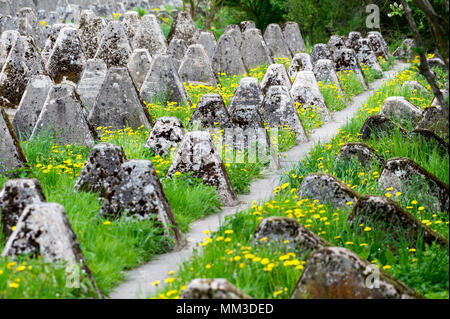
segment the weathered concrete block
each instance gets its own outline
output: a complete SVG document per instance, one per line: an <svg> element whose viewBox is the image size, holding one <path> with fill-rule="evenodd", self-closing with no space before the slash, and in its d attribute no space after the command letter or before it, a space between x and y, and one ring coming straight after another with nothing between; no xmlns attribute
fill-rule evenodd
<svg viewBox="0 0 450 319"><path fill-rule="evenodd" d="M129 60L127 66L131 76L136 88L140 89L147 75L151 65L152 59L147 49L135 49Z"/></svg>
<svg viewBox="0 0 450 319"><path fill-rule="evenodd" d="M121 146L105 143L101 143L94 146L74 186L74 190L78 191L93 192L99 192L101 197L105 198L107 195L112 193L114 187L119 181L118 177L121 169L121 165L127 160L124 152Z"/></svg>
<svg viewBox="0 0 450 319"><path fill-rule="evenodd" d="M187 47L184 41L185 40L177 39L172 39L172 40L169 45L166 53L172 57L175 67L176 70L178 70L180 66L185 54L187 50Z"/></svg>
<svg viewBox="0 0 450 319"><path fill-rule="evenodd" d="M48 95L54 84L50 77L46 75L33 75L28 83L28 84L12 123L15 131L23 139L28 139L34 128Z"/></svg>
<svg viewBox="0 0 450 319"><path fill-rule="evenodd" d="M152 120L150 115L140 99L138 92L130 76L127 68L121 67L114 67L109 69L101 89L97 97L96 102L89 114L89 120L94 127L103 126L101 127L112 126L113 130L123 129L127 127L135 129L143 125L146 129L150 129Z"/></svg>
<svg viewBox="0 0 450 319"><path fill-rule="evenodd" d="M297 142L305 142L307 138L306 132L300 119L296 109L295 104L290 95L288 88L283 86L271 86L268 91L264 100L264 102L260 110L264 123L267 123L269 128L282 126L284 127L288 126L291 131L295 132Z"/></svg>
<svg viewBox="0 0 450 319"><path fill-rule="evenodd" d="M201 33L198 40L197 39L197 44L201 44L204 48L205 49L209 59L212 60L215 50L217 43L215 36L212 32L201 32Z"/></svg>
<svg viewBox="0 0 450 319"><path fill-rule="evenodd" d="M386 197L372 196L361 196L347 219L355 228L360 228L359 224L363 224L370 227L381 234L386 246L391 246L397 244L392 241L398 242L405 240L413 246L417 245L418 236L421 236L424 244L430 245L434 242L444 247L448 246L448 240L421 222L410 213L403 209L396 203Z"/></svg>
<svg viewBox="0 0 450 319"><path fill-rule="evenodd" d="M165 235L173 239L177 248L182 246L184 241L172 211L152 162L147 160L130 160L121 165L121 169L118 175L119 182L115 186L112 193L108 194L101 208L100 214L104 216L119 217L120 214L124 214L138 220L155 220L162 224Z"/></svg>
<svg viewBox="0 0 450 319"><path fill-rule="evenodd" d="M388 118L383 115L375 115L367 118L359 132L362 139L367 141L373 134L377 137L381 137L383 135L391 136L394 132L398 130L402 136L407 137L407 131L401 127Z"/></svg>
<svg viewBox="0 0 450 319"><path fill-rule="evenodd" d="M156 55L153 59L146 77L140 91L140 95L145 103L155 103L158 101L176 102L180 105L185 105L191 102L185 87L184 86L174 65L172 57L168 55Z"/></svg>
<svg viewBox="0 0 450 319"><path fill-rule="evenodd" d="M81 102L75 92L75 86L68 83L63 83L53 87L49 92L46 100L37 121L30 138L31 139L44 132L51 131L57 142L62 145L75 144L83 145L89 147L93 146L97 136L96 132L87 120L85 116Z"/></svg>
<svg viewBox="0 0 450 319"><path fill-rule="evenodd" d="M228 75L239 75L243 74L247 72L243 61L240 49L240 45L236 41L235 37L229 32L227 32L220 37L218 42L215 48L214 54L212 58L212 64L213 70L216 74L220 73L224 73Z"/></svg>
<svg viewBox="0 0 450 319"><path fill-rule="evenodd" d="M150 55L153 56L157 54L165 54L167 50L167 45L165 37L156 16L152 14L148 14L143 17L134 37L132 41L132 45L134 49L147 49Z"/></svg>
<svg viewBox="0 0 450 319"><path fill-rule="evenodd" d="M292 54L293 55L294 55L300 52L304 52L306 51L306 47L300 30L298 24L295 22L286 22L283 27L283 33L285 40L289 47Z"/></svg>
<svg viewBox="0 0 450 319"><path fill-rule="evenodd" d="M413 161L407 158L402 158L396 157L388 160L384 165L379 178L378 183L382 190L392 187L391 195L397 192L408 193L416 195L419 202L429 210L442 211L449 212L449 187L435 176Z"/></svg>
<svg viewBox="0 0 450 319"><path fill-rule="evenodd" d="M107 73L107 67L104 61L100 59L91 59L87 61L85 67L77 86L76 90L84 107L85 107L88 113L92 109L96 101L98 95L105 80Z"/></svg>
<svg viewBox="0 0 450 319"><path fill-rule="evenodd" d="M120 22L118 21L112 21L105 27L102 33L102 37L95 55L95 58L104 60L108 67L112 67L116 66L121 67L126 67L130 56L132 53L132 49L127 36Z"/></svg>
<svg viewBox="0 0 450 319"><path fill-rule="evenodd" d="M292 55L279 25L277 24L269 24L266 29L264 35L264 39L270 51L272 58L287 58L291 59Z"/></svg>
<svg viewBox="0 0 450 319"><path fill-rule="evenodd" d="M213 186L217 189L222 204L226 206L235 206L237 203L237 197L218 151L216 149L211 136L208 132L198 131L187 132L183 140L180 144L177 152L168 171L166 176L170 176L177 172L192 172L195 177L202 179L206 185Z"/></svg>
<svg viewBox="0 0 450 319"><path fill-rule="evenodd" d="M327 242L306 228L294 219L285 217L269 217L261 220L254 233L254 236L256 243L270 246L278 250L284 247L291 251L293 250L299 256L309 255L313 251L329 245ZM263 238L268 238L263 243L259 240Z"/></svg>
<svg viewBox="0 0 450 319"><path fill-rule="evenodd" d="M380 166L384 164L384 158L380 155L373 149L365 144L361 143L347 143L342 146L338 153L336 157L336 162L343 161L349 161L355 159L360 162L363 167L368 167L374 162Z"/></svg>
<svg viewBox="0 0 450 319"><path fill-rule="evenodd" d="M197 85L200 84L216 87L218 83L217 79L213 71L207 54L205 50L202 45L198 44L190 45L183 59L179 69L179 73L180 77L183 82L192 83Z"/></svg>
<svg viewBox="0 0 450 319"><path fill-rule="evenodd" d="M0 207L2 226L3 233L6 238L10 236L20 217L27 205L35 203L45 202L46 198L39 183L36 179L12 179L5 182L0 192Z"/></svg>
<svg viewBox="0 0 450 319"><path fill-rule="evenodd" d="M337 247L325 247L315 252L309 260L291 297L293 299L410 299L423 298L422 296L396 279L388 275L360 257L348 249ZM379 273L380 277L377 283L378 287L373 284L369 277L376 272Z"/></svg>
<svg viewBox="0 0 450 319"><path fill-rule="evenodd" d="M196 26L189 13L184 11L180 11L177 15L173 22L172 26L167 39L169 43L175 38L184 40L187 46L189 46L196 43L200 35L200 30L198 30Z"/></svg>
<svg viewBox="0 0 450 319"><path fill-rule="evenodd" d="M243 38L241 46L241 52L245 66L249 70L253 69L262 65L269 65L273 63L273 60L270 56L270 52L261 35L260 31L256 29L249 29L243 33Z"/></svg>
<svg viewBox="0 0 450 319"><path fill-rule="evenodd" d="M184 137L185 133L184 127L182 123L178 118L174 117L162 117L157 119L151 132L146 142L145 147L149 148L157 155L162 156L166 156L170 152L171 148L175 147L181 142Z"/></svg>
<svg viewBox="0 0 450 319"><path fill-rule="evenodd" d="M275 85L284 86L291 90L292 84L285 67L283 64L271 64L268 68L261 83L261 87L264 94L266 95L270 87Z"/></svg>
<svg viewBox="0 0 450 319"><path fill-rule="evenodd" d="M330 120L331 116L327 106L324 98L321 92L316 79L312 71L299 71L297 75L290 91L290 93L294 101L300 103L301 106L305 108L311 108L315 109L323 120L326 121Z"/></svg>
<svg viewBox="0 0 450 319"><path fill-rule="evenodd" d="M86 63L84 54L82 48L81 40L79 36L76 28L66 27L61 30L50 55L46 65L46 69L56 84L60 83L64 80L68 80L73 82L78 83L85 64Z"/></svg>
<svg viewBox="0 0 450 319"><path fill-rule="evenodd" d="M189 282L182 294L181 293L180 299L251 299L250 297L238 289L230 283L225 279L195 279Z"/></svg>
<svg viewBox="0 0 450 319"><path fill-rule="evenodd" d="M381 109L380 114L385 116L395 121L397 121L403 126L411 125L415 125L419 119L423 111L405 98L401 96L391 96L386 99Z"/></svg>
<svg viewBox="0 0 450 319"><path fill-rule="evenodd" d="M20 145L20 143L4 109L0 105L0 174L5 174L11 171L19 168L24 167L27 161L24 153Z"/></svg>
<svg viewBox="0 0 450 319"><path fill-rule="evenodd" d="M326 174L317 173L315 174L310 174L304 178L299 190L298 194L301 199L306 198L317 200L323 204L329 204L336 208L341 208L348 207L350 202L355 203L359 197L359 194L342 182L333 176Z"/></svg>
<svg viewBox="0 0 450 319"><path fill-rule="evenodd" d="M298 72L303 71L312 71L313 69L312 61L310 55L306 53L297 53L293 58L290 65L288 69L288 74L291 79L295 80L295 78Z"/></svg>
<svg viewBox="0 0 450 319"><path fill-rule="evenodd" d="M79 30L83 51L85 55L86 59L93 59L97 51L101 41L103 32L106 26L106 22L102 18L97 16L90 10L83 10L80 15Z"/></svg>
<svg viewBox="0 0 450 319"><path fill-rule="evenodd" d="M225 106L222 96L218 94L204 94L198 103L196 108L190 120L189 125L191 126L203 128L212 128L216 127L223 128L228 128L232 127L231 120L230 116L226 107Z"/></svg>

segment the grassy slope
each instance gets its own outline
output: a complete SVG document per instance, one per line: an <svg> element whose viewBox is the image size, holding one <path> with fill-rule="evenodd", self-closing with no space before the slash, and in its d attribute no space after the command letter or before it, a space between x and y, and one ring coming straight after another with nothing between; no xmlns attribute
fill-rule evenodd
<svg viewBox="0 0 450 319"><path fill-rule="evenodd" d="M288 298L295 286L306 262L305 256L299 256L287 247L278 246L271 249L254 241L253 233L262 218L270 216L285 216L294 218L333 245L346 247L390 273L429 298L448 298L449 290L449 261L448 250L435 245L430 246L414 245L406 241L390 242L386 237L386 233L360 224L361 231L356 231L346 222L350 209L336 210L313 200L298 200L297 191L304 177L310 173L319 172L332 173L362 194L387 194L388 190L378 189L377 184L380 168L375 165L365 170L357 162L335 163L335 156L344 143L359 141L358 133L364 121L369 115L378 113L386 97L396 95L403 95L422 108L430 104L432 94L420 95L401 89L401 84L408 80L418 80L423 82L423 78L412 70L407 70L380 88L361 109L357 116L350 121L330 143L317 145L303 161L295 168L282 178L282 185L274 190L274 198L266 203L254 203L252 208L229 218L227 222L217 233L208 234L209 238L201 245L205 248L183 264L177 272L166 279L167 285L155 296L161 298L177 298L190 280L197 278L225 278L247 293L256 298ZM416 143L404 143L398 134L391 139L372 140L368 143L385 157L403 156L408 157L417 162L448 184L449 172L449 157L440 155L435 147ZM418 188L407 194L395 194L390 196L423 222L448 238L448 214L427 210L417 198ZM395 253L385 247L388 243L395 247Z"/></svg>
<svg viewBox="0 0 450 319"><path fill-rule="evenodd" d="M73 192L73 185L86 160L90 150L86 148L72 145L58 146L51 136L45 134L34 141L21 142L31 168L31 173L21 173L21 177L29 177L38 179L42 186L48 201L61 203L65 208L82 249L96 281L102 292L107 293L123 279L123 270L130 269L148 260L154 255L165 251L169 243L150 222L136 222L121 220L105 220L96 216L101 204L97 199L97 194ZM164 189L178 222L183 232L188 231L190 222L217 211L220 207L216 190L191 177L183 175L167 179L163 178L171 163L171 156L164 158L157 156L143 146L149 132L143 129L131 130L110 131L106 128L97 128L103 141L123 146L128 159L143 159L152 160L163 184ZM0 258L0 296L6 298L62 298L85 297L90 295L89 288L81 289L65 288L65 269L63 264L48 264L42 261L25 257L19 261L14 261L4 258ZM219 88L186 85L194 106L180 106L168 103L147 104L154 119L163 116L178 116L186 125L195 108L197 102L203 94L213 92L220 93L228 105L241 77L221 75ZM238 193L248 192L251 181L261 175L265 165L261 163L227 163L226 168L235 189ZM323 94L327 96L330 109L335 110L345 107L344 99L349 100L352 94L356 94L363 90L354 80L354 74L345 74L342 79L348 89L346 96L341 98L333 88L322 87ZM310 109L299 108L298 112L307 130L317 127L323 124L314 111ZM281 130L279 138L280 151L284 151L295 145L295 137L287 127ZM263 66L253 70L249 75L261 80L268 66ZM6 177L0 177L0 187L6 181ZM4 246L6 238L0 238L0 247ZM278 61L288 66L290 61Z"/></svg>

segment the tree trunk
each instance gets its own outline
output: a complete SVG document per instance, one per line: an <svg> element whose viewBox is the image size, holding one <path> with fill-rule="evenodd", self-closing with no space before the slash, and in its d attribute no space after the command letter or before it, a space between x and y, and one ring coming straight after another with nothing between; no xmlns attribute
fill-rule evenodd
<svg viewBox="0 0 450 319"><path fill-rule="evenodd" d="M425 15L431 26L434 32L433 33L436 40L437 44L441 50L441 54L443 58L448 71L449 67L449 53L448 32L447 27L442 23L443 19L436 14L434 9L428 0L413 0L414 2Z"/></svg>
<svg viewBox="0 0 450 319"><path fill-rule="evenodd" d="M405 15L413 35L415 43L415 46L419 49L420 59L419 71L426 79L430 85L433 92L442 108L444 116L448 117L449 113L449 107L446 102L441 91L438 87L436 83L435 77L432 73L426 58L426 54L424 49L422 40L418 31L417 26L413 17L411 9L406 1L407 0L401 0L404 9Z"/></svg>

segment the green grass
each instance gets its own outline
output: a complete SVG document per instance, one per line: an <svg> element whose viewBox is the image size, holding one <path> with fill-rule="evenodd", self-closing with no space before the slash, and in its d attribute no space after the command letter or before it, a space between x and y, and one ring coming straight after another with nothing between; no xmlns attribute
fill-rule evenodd
<svg viewBox="0 0 450 319"><path fill-rule="evenodd" d="M176 298L193 278L226 278L240 289L255 298L289 298L303 270L306 259L293 251L281 246L271 249L254 241L253 233L261 219L270 216L284 216L293 218L333 245L349 248L363 258L375 264L428 298L449 298L449 250L436 245L423 245L419 236L416 246L404 239L393 241L381 227L363 230L367 226L352 226L346 221L351 209L335 209L312 200L299 200L296 193L304 177L311 173L322 172L333 174L361 194L376 194L384 196L387 190L377 188L380 168L375 164L365 169L356 161L336 162L335 158L341 146L346 143L360 141L358 133L365 119L372 114L378 113L386 97L396 95L402 95L413 100L424 109L432 99L431 94L420 97L401 89L401 84L408 80L421 80L420 76L412 70L406 70L391 81L386 83L372 95L356 116L328 144L319 144L310 151L308 157L301 161L281 179L282 187L276 187L273 198L265 203L254 203L250 209L229 217L218 231L209 235L211 239L202 243L203 249L187 260L157 293L156 298ZM440 154L436 146L413 141L406 142L397 131L391 138L371 139L367 143L386 159L396 156L408 157L434 174L445 183L449 183L449 156ZM423 207L429 196L421 193L420 185L416 184L407 193L391 196L394 200L423 222L448 239L448 214ZM388 244L392 249L387 249Z"/></svg>
<svg viewBox="0 0 450 319"><path fill-rule="evenodd" d="M107 294L122 280L124 271L135 267L149 260L157 254L165 252L170 245L170 240L162 235L162 230L150 221L138 222L121 218L116 220L105 220L97 215L101 205L97 194L73 192L73 186L90 152L89 148L73 145L58 146L51 134L43 132L37 139L21 143L29 163L29 171L22 170L17 176L23 178L34 178L38 179L49 202L57 202L64 206L70 221L95 280L102 293ZM149 133L145 128L111 131L107 128L96 128L102 141L122 146L128 159L143 159L152 161L163 185L166 195L182 231L187 232L191 223L196 220L218 211L221 206L215 189L186 174L168 179L164 177L172 161L171 155L164 157L156 156L144 146ZM0 296L4 298L81 298L93 296L85 277L82 289L65 288L65 267L63 263L47 263L40 259L20 257L13 266L10 259L0 257ZM194 106L180 106L163 103L148 106L153 119L163 116L178 116L186 125L201 95L214 91L222 95L227 106L232 97L241 77L220 75L221 85L215 89L204 87L193 87L188 90ZM256 163L226 163L225 166L235 191L240 194L249 192L250 183L261 175L268 165L257 161ZM324 124L313 110L298 110L306 131ZM278 137L278 146L281 153L296 145L295 136L288 128L283 128ZM342 97L328 96L332 111L345 107ZM268 66L253 69L249 75L262 79ZM351 92L359 91L350 83L347 87ZM6 239L0 236L0 249L4 246ZM287 275L293 283L297 274ZM0 188L7 179L0 176ZM26 262L25 269L20 268L22 262ZM273 289L278 288L278 284L274 283ZM287 65L287 61L278 61ZM271 288L265 292L270 294Z"/></svg>

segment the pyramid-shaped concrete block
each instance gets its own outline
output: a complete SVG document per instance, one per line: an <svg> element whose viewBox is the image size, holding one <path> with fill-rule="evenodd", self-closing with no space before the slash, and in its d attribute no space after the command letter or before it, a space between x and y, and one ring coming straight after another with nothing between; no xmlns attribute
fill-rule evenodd
<svg viewBox="0 0 450 319"><path fill-rule="evenodd" d="M89 120L94 127L104 127L111 126L114 131L128 127L135 129L143 126L149 130L152 122L150 115L140 99L138 92L130 76L127 68L119 67L114 67L109 69L95 104L89 114Z"/></svg>
<svg viewBox="0 0 450 319"><path fill-rule="evenodd" d="M118 21L111 21L105 28L102 33L102 38L95 56L96 59L100 59L104 60L108 67L126 67L130 56L132 53L132 49L128 38L120 22Z"/></svg>
<svg viewBox="0 0 450 319"><path fill-rule="evenodd" d="M123 16L122 25L124 29L124 30L128 37L130 41L134 38L141 24L141 18L138 12L136 11L127 11Z"/></svg>
<svg viewBox="0 0 450 319"><path fill-rule="evenodd" d="M313 69L312 60L310 55L306 53L297 53L292 60L288 69L288 74L290 78L290 79L295 80L295 78L298 72L303 71L312 71Z"/></svg>
<svg viewBox="0 0 450 319"><path fill-rule="evenodd" d="M241 52L245 66L249 70L253 69L262 65L269 65L274 62L270 56L270 51L265 43L260 31L256 29L249 29L243 33L243 38L241 48Z"/></svg>
<svg viewBox="0 0 450 319"><path fill-rule="evenodd" d="M112 193L114 187L118 182L118 176L121 170L121 165L126 162L126 155L121 146L105 143L101 143L94 146L86 161L85 165L79 175L74 186L74 190L78 191L93 192L98 192L103 198Z"/></svg>
<svg viewBox="0 0 450 319"><path fill-rule="evenodd" d="M27 206L20 218L12 234L9 238L2 252L2 257L10 256L15 257L24 254L32 254L36 256L41 256L47 262L64 261L73 266L80 265L83 272L90 280L98 294L99 293L92 275L81 250L75 233L72 228L64 207L56 203L35 203Z"/></svg>
<svg viewBox="0 0 450 319"><path fill-rule="evenodd" d="M51 54L55 43L58 37L60 32L63 28L64 28L68 26L62 23L57 23L53 25L52 25L48 32L49 33L47 39L46 39L44 47L41 53L42 58L44 65L46 65Z"/></svg>
<svg viewBox="0 0 450 319"><path fill-rule="evenodd" d="M379 72L383 71L373 50L371 49L370 42L367 38L363 38L358 40L358 51L355 51L357 58L359 63L370 67L370 68Z"/></svg>
<svg viewBox="0 0 450 319"><path fill-rule="evenodd" d="M152 162L148 160L131 160L122 164L118 177L118 182L113 189L112 193L108 195L102 206L100 213L103 216L117 218L123 213L138 220L156 220L162 224L165 234L173 239L175 243L178 247L183 245L183 239L179 228Z"/></svg>
<svg viewBox="0 0 450 319"><path fill-rule="evenodd" d="M91 10L83 10L80 16L79 27L79 32L82 44L83 51L87 59L93 59L97 51L102 37L102 33L105 27L106 27L106 23L104 19L100 17L95 15Z"/></svg>
<svg viewBox="0 0 450 319"><path fill-rule="evenodd" d="M346 41L344 37L335 35L332 35L329 39L328 44L327 44L331 54L334 60L335 55L338 51L342 49L346 49Z"/></svg>
<svg viewBox="0 0 450 319"><path fill-rule="evenodd" d="M86 62L85 67L77 86L76 90L84 107L85 107L88 113L92 109L95 104L98 94L99 94L107 73L107 67L104 61L100 59L91 59Z"/></svg>
<svg viewBox="0 0 450 319"><path fill-rule="evenodd" d="M29 36L33 38L37 46L42 49L45 43L45 37L44 32L34 10L29 7L23 7L18 13L18 29L21 34L25 36Z"/></svg>
<svg viewBox="0 0 450 319"><path fill-rule="evenodd" d="M264 35L264 39L271 53L271 58L287 58L291 59L292 55L288 45L285 39L280 26L277 24L269 24L266 29Z"/></svg>
<svg viewBox="0 0 450 319"><path fill-rule="evenodd" d="M167 45L166 40L160 25L156 16L152 14L148 14L143 17L140 25L132 41L132 47L135 49L147 49L150 55L153 56L157 54L165 54L167 50Z"/></svg>
<svg viewBox="0 0 450 319"><path fill-rule="evenodd" d="M311 60L313 65L320 59L328 59L333 60L333 58L329 48L327 44L321 43L314 45L310 55L311 56Z"/></svg>
<svg viewBox="0 0 450 319"><path fill-rule="evenodd" d="M195 85L203 84L204 85L216 87L218 82L213 71L207 54L205 50L202 45L198 44L194 44L189 47L181 64L179 70L179 74L182 81L187 83L191 83Z"/></svg>
<svg viewBox="0 0 450 319"><path fill-rule="evenodd" d="M243 105L246 106L251 106L260 109L264 100L264 96L260 85L257 78L247 77L241 79L237 88L230 102L228 109L230 112L239 107Z"/></svg>
<svg viewBox="0 0 450 319"><path fill-rule="evenodd" d="M179 105L185 105L190 103L190 98L175 68L172 57L168 55L156 55L153 59L146 77L140 91L140 96L145 103L155 103L164 101L171 102L175 102Z"/></svg>
<svg viewBox="0 0 450 319"><path fill-rule="evenodd" d="M187 49L186 43L181 39L172 39L172 40L169 45L167 50L167 54L171 56L176 69L178 71Z"/></svg>
<svg viewBox="0 0 450 319"><path fill-rule="evenodd" d="M50 56L46 65L46 69L55 82L56 83L60 83L64 80L66 80L78 83L85 64L86 63L84 54L82 48L81 41L76 28L70 27L66 27L61 30L52 50Z"/></svg>
<svg viewBox="0 0 450 319"><path fill-rule="evenodd" d="M201 32L200 36L197 42L197 44L201 44L204 48L205 49L210 60L213 58L214 53L217 42L215 36L212 32Z"/></svg>
<svg viewBox="0 0 450 319"><path fill-rule="evenodd" d="M358 40L362 39L362 36L360 32L352 31L353 32L349 32L346 42L346 47L352 49L356 52L358 52L359 48Z"/></svg>
<svg viewBox="0 0 450 319"><path fill-rule="evenodd" d="M137 88L140 89L147 75L151 65L152 59L147 49L135 49L133 53L130 58L127 66L134 83Z"/></svg>
<svg viewBox="0 0 450 319"><path fill-rule="evenodd" d="M220 73L224 73L228 75L241 75L247 72L241 55L240 46L236 42L235 37L229 32L222 34L216 46L212 60L212 64L213 70L216 74Z"/></svg>
<svg viewBox="0 0 450 319"><path fill-rule="evenodd" d="M324 83L332 83L336 85L341 94L343 94L343 92L338 75L335 69L333 61L328 59L321 59L317 61L316 62L314 66L313 71L318 82L319 81L320 81Z"/></svg>
<svg viewBox="0 0 450 319"><path fill-rule="evenodd" d="M231 25L227 25L225 29L223 34L228 34L232 36L235 41L236 45L237 45L239 49L242 43L242 34L241 30L239 26L235 24L229 24Z"/></svg>
<svg viewBox="0 0 450 319"><path fill-rule="evenodd" d="M304 142L308 139L304 128L296 109L295 104L290 95L288 87L282 86L271 86L267 93L260 111L264 121L268 126L270 128L283 126L284 127L288 126L290 131L295 132L297 142Z"/></svg>
<svg viewBox="0 0 450 319"><path fill-rule="evenodd" d="M376 57L380 57L386 60L388 59L390 54L389 49L381 34L378 32L370 32L367 36L368 41L370 45L370 47L374 53Z"/></svg>
<svg viewBox="0 0 450 319"><path fill-rule="evenodd" d="M15 170L19 168L25 167L27 161L26 160L25 155L21 147L18 139L3 107L0 107L0 174L5 174L11 171Z"/></svg>
<svg viewBox="0 0 450 319"><path fill-rule="evenodd" d="M216 127L221 128L228 128L232 127L231 120L230 116L226 107L225 106L222 96L218 94L204 94L198 103L196 108L190 120L189 125L194 127L205 128L212 128Z"/></svg>
<svg viewBox="0 0 450 319"><path fill-rule="evenodd" d="M292 84L285 67L283 64L271 64L268 68L261 83L261 87L264 95L266 95L270 87L275 85L279 85L287 87L290 91Z"/></svg>
<svg viewBox="0 0 450 319"><path fill-rule="evenodd" d="M50 77L46 75L33 75L28 83L28 84L17 111L12 122L14 129L19 137L22 139L28 139L32 132L36 124L38 118L41 112L48 95L54 84Z"/></svg>
<svg viewBox="0 0 450 319"><path fill-rule="evenodd" d="M3 233L6 238L11 234L20 217L28 204L45 202L46 198L39 182L35 179L10 179L4 183L0 191L0 206L2 227Z"/></svg>
<svg viewBox="0 0 450 319"><path fill-rule="evenodd" d="M198 30L196 26L189 13L185 11L179 11L172 25L167 39L169 43L175 38L184 40L187 46L189 46L196 43L200 35L200 30Z"/></svg>
<svg viewBox="0 0 450 319"><path fill-rule="evenodd" d="M288 22L284 24L283 28L283 32L284 38L291 51L292 55L294 55L300 52L305 52L306 50L305 42L304 41L299 27L297 23L293 22Z"/></svg>
<svg viewBox="0 0 450 319"><path fill-rule="evenodd" d="M177 146L183 139L185 134L185 130L183 125L181 121L176 117L162 117L157 119L153 128L146 142L145 147L150 149L157 155L162 156L166 156L170 152L172 148Z"/></svg>
<svg viewBox="0 0 450 319"><path fill-rule="evenodd" d="M295 103L300 103L300 107L306 108L313 108L325 122L331 119L331 116L327 106L324 98L321 92L317 81L312 71L302 71L298 72L292 87L290 93Z"/></svg>
<svg viewBox="0 0 450 319"><path fill-rule="evenodd" d="M48 95L30 138L32 139L43 133L48 135L49 131L59 145L66 145L70 144L81 145L92 147L95 141L96 133L88 122L84 114L82 105L76 93L74 84L69 82L63 82L62 84L56 85L51 89Z"/></svg>
<svg viewBox="0 0 450 319"><path fill-rule="evenodd" d="M363 85L365 89L369 88L366 78L357 59L355 51L351 49L341 49L335 53L334 57L335 67L337 71L353 71L356 75Z"/></svg>
<svg viewBox="0 0 450 319"><path fill-rule="evenodd" d="M14 42L7 59L3 66L2 71L0 74L0 95L5 105L13 107L18 105L26 88L29 79L32 75L43 71L44 67L43 66L42 59L37 48L36 47L32 38L21 36Z"/></svg>
<svg viewBox="0 0 450 319"><path fill-rule="evenodd" d="M237 204L237 197L223 163L221 158L214 144L211 136L208 132L200 131L188 132L181 143L169 169L166 176L170 177L177 172L189 172L193 173L195 177L202 179L207 185L216 187L222 204L229 206L233 206Z"/></svg>

